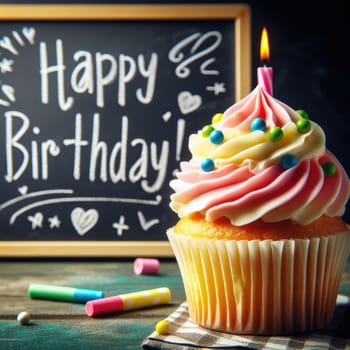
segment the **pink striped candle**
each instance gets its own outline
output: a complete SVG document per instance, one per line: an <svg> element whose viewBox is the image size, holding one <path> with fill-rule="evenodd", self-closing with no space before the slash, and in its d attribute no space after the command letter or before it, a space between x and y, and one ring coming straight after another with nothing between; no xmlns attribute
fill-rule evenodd
<svg viewBox="0 0 350 350"><path fill-rule="evenodd" d="M262 86L265 90L265 91L271 95L272 95L273 91L273 87L272 80L273 72L271 67L266 67L265 63L263 67L258 67L257 73L258 81L258 85ZM262 31L260 47L260 57L262 62L266 62L269 60L270 56L270 52L268 36L266 28L264 27Z"/></svg>
<svg viewBox="0 0 350 350"><path fill-rule="evenodd" d="M271 67L268 67L264 66L262 67L258 67L257 73L258 79L258 84L263 87L268 94L272 95L273 93L273 89L272 80L273 72Z"/></svg>

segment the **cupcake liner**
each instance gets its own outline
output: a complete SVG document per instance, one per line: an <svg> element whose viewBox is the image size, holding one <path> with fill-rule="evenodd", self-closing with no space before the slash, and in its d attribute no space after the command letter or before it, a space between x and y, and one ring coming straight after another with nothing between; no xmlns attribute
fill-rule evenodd
<svg viewBox="0 0 350 350"><path fill-rule="evenodd" d="M243 240L239 241L195 238L175 233L169 228L167 235L177 260L183 281L191 319L198 324L204 327L226 332L246 334L294 334L326 327L332 318L342 271L350 249L350 232L308 239L268 240Z"/></svg>

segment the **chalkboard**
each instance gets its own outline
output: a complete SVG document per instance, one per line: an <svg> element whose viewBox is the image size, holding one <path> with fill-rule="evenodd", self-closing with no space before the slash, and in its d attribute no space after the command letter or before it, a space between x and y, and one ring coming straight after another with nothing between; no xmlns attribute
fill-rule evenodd
<svg viewBox="0 0 350 350"><path fill-rule="evenodd" d="M1 123L0 152L0 256L76 256L172 256L165 232L178 219L169 207L170 183L181 159L189 159L187 147L188 136L210 121L214 114L222 111L249 92L250 84L250 7L238 5L2 5L0 9L0 98Z"/></svg>

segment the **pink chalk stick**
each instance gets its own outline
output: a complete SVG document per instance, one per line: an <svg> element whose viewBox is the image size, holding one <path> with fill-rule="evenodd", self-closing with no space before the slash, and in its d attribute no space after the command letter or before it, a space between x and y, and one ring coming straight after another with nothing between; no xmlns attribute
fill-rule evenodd
<svg viewBox="0 0 350 350"><path fill-rule="evenodd" d="M122 298L119 296L113 296L111 297L110 297L88 301L85 306L85 308L87 315L91 317L103 314L114 313L121 311L123 311L124 307L124 303Z"/></svg>
<svg viewBox="0 0 350 350"><path fill-rule="evenodd" d="M148 275L157 274L158 272L159 266L160 264L158 259L144 258L136 258L134 262L134 270L135 274L139 275L142 274L150 274Z"/></svg>

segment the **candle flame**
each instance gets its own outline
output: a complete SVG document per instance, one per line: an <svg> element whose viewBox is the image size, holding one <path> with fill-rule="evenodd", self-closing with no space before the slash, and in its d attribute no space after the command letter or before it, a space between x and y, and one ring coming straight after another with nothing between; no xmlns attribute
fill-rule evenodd
<svg viewBox="0 0 350 350"><path fill-rule="evenodd" d="M261 36L260 51L260 59L264 62L269 60L270 58L270 53L269 42L267 30L264 26Z"/></svg>

